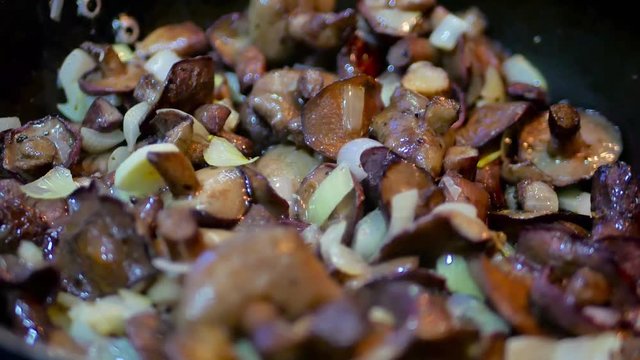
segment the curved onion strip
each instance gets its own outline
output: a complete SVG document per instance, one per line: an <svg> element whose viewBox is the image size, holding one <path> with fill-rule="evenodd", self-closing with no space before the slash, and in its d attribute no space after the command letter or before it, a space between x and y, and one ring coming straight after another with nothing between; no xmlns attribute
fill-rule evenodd
<svg viewBox="0 0 640 360"><path fill-rule="evenodd" d="M418 202L418 189L412 189L397 194L392 198L391 205L391 213L389 227L387 235L388 240L412 224L415 217L415 213Z"/></svg>
<svg viewBox="0 0 640 360"><path fill-rule="evenodd" d="M329 217L333 211L342 200L354 187L352 175L348 168L340 165L335 169L323 180L310 198L306 212L306 219L309 223L321 226Z"/></svg>
<svg viewBox="0 0 640 360"><path fill-rule="evenodd" d="M147 145L135 151L122 162L115 172L114 186L118 189L135 196L143 196L151 194L155 192L165 185L165 181L152 164L147 159L147 154L151 152L177 152L181 151L174 144L166 143Z"/></svg>
<svg viewBox="0 0 640 360"><path fill-rule="evenodd" d="M429 38L432 45L438 48L446 51L450 51L454 49L459 39L468 29L468 23L453 14L448 14L433 31Z"/></svg>
<svg viewBox="0 0 640 360"><path fill-rule="evenodd" d="M21 125L20 119L17 117L0 117L0 133L4 131L14 129L20 127Z"/></svg>
<svg viewBox="0 0 640 360"><path fill-rule="evenodd" d="M337 164L347 166L357 180L361 181L368 176L362 167L360 159L363 152L368 149L375 147L384 147L384 145L375 140L367 138L359 138L347 142L339 151L337 157Z"/></svg>
<svg viewBox="0 0 640 360"><path fill-rule="evenodd" d="M484 296L471 276L465 257L449 254L441 256L437 261L436 266L436 272L444 277L446 281L448 289L455 293L470 295L478 299L483 300Z"/></svg>
<svg viewBox="0 0 640 360"><path fill-rule="evenodd" d="M515 54L503 62L502 69L509 84L516 83L522 83L527 84L547 90L548 88L546 79L538 69L521 54Z"/></svg>
<svg viewBox="0 0 640 360"><path fill-rule="evenodd" d="M387 230L386 221L380 209L375 209L360 220L356 226L354 239L353 242L353 249L365 260L369 262L374 259L384 242Z"/></svg>
<svg viewBox="0 0 640 360"><path fill-rule="evenodd" d="M58 73L58 83L64 90L67 102L63 104L57 104L58 109L68 118L75 122L81 122L85 115L94 98L86 95L80 88L77 81L86 73L96 67L96 63L91 56L81 49L74 49L65 59Z"/></svg>
<svg viewBox="0 0 640 360"><path fill-rule="evenodd" d="M524 335L509 337L506 342L505 349L505 360L534 360L543 359L554 360L577 359L589 360L610 359L612 355L618 353L622 347L622 338L614 332L603 332L596 335L588 335L558 340L550 338L538 336L528 336Z"/></svg>
<svg viewBox="0 0 640 360"><path fill-rule="evenodd" d="M30 183L21 186L21 190L30 197L38 199L52 199L65 198L79 187L73 180L70 170L61 166L56 166L40 178Z"/></svg>
<svg viewBox="0 0 640 360"><path fill-rule="evenodd" d="M473 323L480 331L485 336L489 336L495 334L509 334L510 329L508 324L504 320L485 305L485 303L473 297L461 294L454 294L447 299L447 307L452 316L462 322L469 321Z"/></svg>
<svg viewBox="0 0 640 360"><path fill-rule="evenodd" d="M341 105L342 111L342 118L345 129L350 132L361 128L364 108L365 94L365 89L361 86L355 86L349 83L342 88L342 101Z"/></svg>
<svg viewBox="0 0 640 360"><path fill-rule="evenodd" d="M319 241L321 254L325 262L329 265L348 275L355 276L359 276L365 274L369 269L368 265L364 262L360 256L351 249L342 244L341 240L346 230L347 222L343 220L330 226L321 237Z"/></svg>
<svg viewBox="0 0 640 360"><path fill-rule="evenodd" d="M150 109L150 105L144 101L137 104L132 107L125 113L123 121L123 127L124 135L129 151L133 151L137 140L141 133L140 129L140 125L147 115Z"/></svg>
<svg viewBox="0 0 640 360"><path fill-rule="evenodd" d="M113 50L115 51L121 61L125 63L128 62L133 59L135 55L129 46L129 45L121 43L116 43L112 45Z"/></svg>
<svg viewBox="0 0 640 360"><path fill-rule="evenodd" d="M192 265L191 263L183 262L177 262L164 258L154 258L151 262L154 267L159 270L170 275L182 275L187 274L191 271Z"/></svg>
<svg viewBox="0 0 640 360"><path fill-rule="evenodd" d="M152 74L157 79L161 81L165 80L169 72L174 64L182 59L174 52L170 50L166 49L158 52L153 55L144 65L144 69L148 72Z"/></svg>
<svg viewBox="0 0 640 360"><path fill-rule="evenodd" d="M587 216L591 216L591 194L587 192L582 192L575 188L569 188L563 189L557 191L558 200L560 209L568 211Z"/></svg>
<svg viewBox="0 0 640 360"><path fill-rule="evenodd" d="M401 78L399 74L395 72L385 72L379 76L376 80L382 85L381 92L381 98L385 107L389 106L392 96L395 91L401 84Z"/></svg>
<svg viewBox="0 0 640 360"><path fill-rule="evenodd" d="M116 146L125 140L124 134L121 130L117 130L107 133L103 133L83 126L80 131L82 142L82 149L87 152L92 154L96 154L104 152Z"/></svg>
<svg viewBox="0 0 640 360"><path fill-rule="evenodd" d="M251 159L247 159L232 143L222 137L212 136L212 138L208 148L204 151L204 160L210 165L219 167L236 166L245 165L256 161L259 157L255 157Z"/></svg>
<svg viewBox="0 0 640 360"><path fill-rule="evenodd" d="M496 160L500 158L502 154L502 150L498 150L496 151L488 154L483 157L479 160L477 164L477 168L479 169L483 168L491 163Z"/></svg>
<svg viewBox="0 0 640 360"><path fill-rule="evenodd" d="M432 214L454 212L458 212L472 218L477 218L477 208L469 203L459 202L446 202L439 205L432 210Z"/></svg>
<svg viewBox="0 0 640 360"><path fill-rule="evenodd" d="M120 146L113 150L109 157L108 161L107 170L109 173L115 171L120 165L120 164L126 160L130 153L126 146Z"/></svg>
<svg viewBox="0 0 640 360"><path fill-rule="evenodd" d="M504 84L501 76L499 72L495 67L489 66L485 72L484 81L485 81L480 94L484 103L494 103L501 102L505 101L506 95Z"/></svg>

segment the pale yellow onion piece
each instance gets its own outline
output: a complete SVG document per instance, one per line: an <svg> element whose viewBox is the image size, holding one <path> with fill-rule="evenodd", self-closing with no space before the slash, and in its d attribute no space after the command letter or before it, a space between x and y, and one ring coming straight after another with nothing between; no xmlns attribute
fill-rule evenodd
<svg viewBox="0 0 640 360"><path fill-rule="evenodd" d="M66 103L57 105L58 109L62 112L64 116L75 122L82 122L89 107L95 98L88 96L79 88L78 81L85 73L95 68L97 64L91 56L81 49L74 49L65 59L58 73L58 83L64 90L67 101Z"/></svg>
<svg viewBox="0 0 640 360"><path fill-rule="evenodd" d="M338 153L336 161L338 165L343 165L349 168L352 173L357 180L361 181L368 176L362 167L361 161L360 160L362 153L368 149L375 147L383 147L383 144L375 140L367 138L358 138L348 142L341 147Z"/></svg>
<svg viewBox="0 0 640 360"><path fill-rule="evenodd" d="M227 131L234 132L238 125L240 121L239 113L234 109L233 102L229 99L225 98L225 99L215 102L216 104L220 104L225 106L230 109L231 112L229 116L226 120L224 126L223 124L223 129Z"/></svg>
<svg viewBox="0 0 640 360"><path fill-rule="evenodd" d="M583 192L575 188L565 188L557 191L558 200L560 209L568 211L587 216L591 216L591 194L587 192Z"/></svg>
<svg viewBox="0 0 640 360"><path fill-rule="evenodd" d="M518 83L522 83L527 84L547 90L548 88L546 79L538 69L521 54L515 54L503 62L502 69L509 84Z"/></svg>
<svg viewBox="0 0 640 360"><path fill-rule="evenodd" d="M192 263L186 262L176 262L169 259L159 257L157 258L153 258L151 262L154 267L159 270L169 275L182 275L187 274L191 271Z"/></svg>
<svg viewBox="0 0 640 360"><path fill-rule="evenodd" d="M17 117L0 117L0 133L4 131L13 129L17 128L21 126L20 119Z"/></svg>
<svg viewBox="0 0 640 360"><path fill-rule="evenodd" d="M481 300L485 297L472 277L467 263L464 257L451 254L442 255L437 261L436 266L436 272L442 276L446 281L447 287L451 292L456 293L469 295Z"/></svg>
<svg viewBox="0 0 640 360"><path fill-rule="evenodd" d="M109 173L114 171L126 160L130 153L126 146L120 146L113 150L113 151L109 157L107 166L107 170Z"/></svg>
<svg viewBox="0 0 640 360"><path fill-rule="evenodd" d="M45 261L42 253L42 249L30 241L24 240L21 241L17 250L17 254L21 260L25 262L29 267L36 268L45 265Z"/></svg>
<svg viewBox="0 0 640 360"><path fill-rule="evenodd" d="M489 66L485 71L484 82L480 95L485 103L494 103L501 102L505 101L506 95L504 84L501 76L499 71L493 66Z"/></svg>
<svg viewBox="0 0 640 360"><path fill-rule="evenodd" d="M85 152L93 154L102 153L110 149L111 149L125 140L124 134L121 130L117 130L107 133L99 132L90 128L82 127L80 131L82 142L82 148Z"/></svg>
<svg viewBox="0 0 640 360"><path fill-rule="evenodd" d="M614 358L613 355L619 352L622 346L622 339L614 332L604 332L596 335L581 336L572 338L568 338L560 340L538 336L531 336L521 335L508 338L505 347L505 360L566 360L570 359L591 360L608 360Z"/></svg>
<svg viewBox="0 0 640 360"><path fill-rule="evenodd" d="M351 249L342 244L341 240L346 230L346 221L343 220L330 226L321 237L319 241L321 253L325 262L348 275L355 276L360 276L369 271L369 267L358 254Z"/></svg>
<svg viewBox="0 0 640 360"><path fill-rule="evenodd" d="M477 208L469 203L461 202L446 202L439 205L432 210L432 214L444 213L457 212L469 217L473 218L477 218Z"/></svg>
<svg viewBox="0 0 640 360"><path fill-rule="evenodd" d="M147 292L147 296L154 304L167 305L171 305L175 304L179 301L181 292L181 287L178 281L178 277L161 274L156 282L151 286Z"/></svg>
<svg viewBox="0 0 640 360"><path fill-rule="evenodd" d="M486 155L479 160L477 164L477 168L479 169L483 168L501 157L503 151L499 150L497 151L496 151Z"/></svg>
<svg viewBox="0 0 640 360"><path fill-rule="evenodd" d="M394 92L401 84L401 79L400 75L395 72L385 72L379 76L376 80L382 85L381 94L381 98L385 107L390 105L391 98Z"/></svg>
<svg viewBox="0 0 640 360"><path fill-rule="evenodd" d="M415 212L418 202L418 189L411 189L395 195L391 201L391 213L389 226L387 236L388 240L399 233L404 229L408 227L413 223L415 216Z"/></svg>
<svg viewBox="0 0 640 360"><path fill-rule="evenodd" d="M143 196L151 194L155 192L165 185L165 181L152 164L147 159L147 154L151 152L158 152L167 153L180 151L174 144L166 143L162 143L143 146L134 152L122 162L115 172L115 180L114 184L116 188L134 196Z"/></svg>
<svg viewBox="0 0 640 360"><path fill-rule="evenodd" d="M251 159L247 159L232 143L222 137L212 136L211 142L204 153L204 160L210 165L220 167L236 166L245 165L256 161L259 157L255 157Z"/></svg>
<svg viewBox="0 0 640 360"><path fill-rule="evenodd" d="M450 51L454 49L459 39L469 28L468 23L467 22L452 14L448 14L438 25L431 34L429 38L431 44L435 47L446 51Z"/></svg>
<svg viewBox="0 0 640 360"><path fill-rule="evenodd" d="M95 99L95 97L86 95L80 88L77 82L68 86L65 91L67 99L67 103L57 104L57 108L65 117L74 122L81 123L83 120L89 108Z"/></svg>
<svg viewBox="0 0 640 360"><path fill-rule="evenodd" d="M132 107L125 113L123 123L123 129L124 135L129 151L133 151L137 140L141 133L140 128L142 122L145 118L150 110L150 105L144 101L137 104Z"/></svg>
<svg viewBox="0 0 640 360"><path fill-rule="evenodd" d="M443 69L434 65L427 61L419 61L410 65L405 74L401 80L402 85L406 88L419 93L425 96L430 97L441 94L450 88L450 80L447 72Z"/></svg>
<svg viewBox="0 0 640 360"><path fill-rule="evenodd" d="M382 26L392 29L396 29L404 33L408 33L411 32L422 18L422 13L418 11L406 11L394 9L385 9L375 10L373 12L375 17Z"/></svg>
<svg viewBox="0 0 640 360"><path fill-rule="evenodd" d="M309 201L306 213L306 218L309 223L321 226L329 217L336 207L349 192L354 188L353 179L351 173L347 167L340 165L330 173L320 184L311 197Z"/></svg>
<svg viewBox="0 0 640 360"><path fill-rule="evenodd" d="M161 81L165 80L172 66L179 61L182 60L176 53L170 50L166 49L158 52L153 55L144 65L144 69L148 72L152 74L155 78Z"/></svg>
<svg viewBox="0 0 640 360"><path fill-rule="evenodd" d="M384 242L387 230L386 220L380 209L376 209L364 217L357 223L353 243L353 248L364 260L369 262L374 259Z"/></svg>
<svg viewBox="0 0 640 360"><path fill-rule="evenodd" d="M52 199L65 198L79 187L77 185L73 180L70 170L61 166L56 166L40 178L30 183L21 186L21 190L30 197L38 199Z"/></svg>
<svg viewBox="0 0 640 360"><path fill-rule="evenodd" d="M116 43L112 45L113 50L115 51L121 61L126 63L133 59L135 55L134 54L129 45L121 43Z"/></svg>

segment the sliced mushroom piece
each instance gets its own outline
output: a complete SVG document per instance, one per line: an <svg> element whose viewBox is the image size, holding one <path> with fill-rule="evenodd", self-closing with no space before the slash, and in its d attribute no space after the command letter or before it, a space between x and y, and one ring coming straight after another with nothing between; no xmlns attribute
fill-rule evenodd
<svg viewBox="0 0 640 360"><path fill-rule="evenodd" d="M174 64L171 68L164 83L164 87L156 105L159 108L175 108L190 113L197 109L201 105L211 102L213 97L214 81L214 64L212 58L207 56L202 56L193 58L182 60Z"/></svg>
<svg viewBox="0 0 640 360"><path fill-rule="evenodd" d="M351 140L362 137L368 133L371 120L382 108L380 96L380 86L372 77L361 75L352 78L336 82L326 87L317 95L305 104L302 111L302 127L305 143L319 153L330 158L335 159L340 148Z"/></svg>
<svg viewBox="0 0 640 360"><path fill-rule="evenodd" d="M256 45L266 57L269 62L282 62L286 60L295 49L293 40L288 33L288 25L289 13L293 4L282 0L250 0L247 12L249 42Z"/></svg>
<svg viewBox="0 0 640 360"><path fill-rule="evenodd" d="M160 254L166 256L170 260L191 262L204 250L205 246L204 242L200 240L200 234L197 221L196 216L190 209L183 207L171 207L160 210L157 215L156 220L157 224L156 235L164 241L163 245L158 247L162 250Z"/></svg>
<svg viewBox="0 0 640 360"><path fill-rule="evenodd" d="M315 49L330 49L335 48L342 44L345 34L354 28L356 24L356 12L352 9L347 9L338 13L324 12L295 12L288 16L288 33L292 38L305 44Z"/></svg>
<svg viewBox="0 0 640 360"><path fill-rule="evenodd" d="M230 143L234 145L242 154L247 157L251 157L255 154L255 150L253 142L248 138L226 130L223 130L218 133L218 135L226 140Z"/></svg>
<svg viewBox="0 0 640 360"><path fill-rule="evenodd" d="M522 83L513 83L508 86L506 91L510 98L516 101L526 101L531 102L533 106L537 109L542 110L548 107L548 96L545 90L540 87Z"/></svg>
<svg viewBox="0 0 640 360"><path fill-rule="evenodd" d="M380 194L381 204L390 214L392 200L396 195L412 189L418 189L418 201L415 212L416 217L420 217L429 213L436 206L444 201L444 197L438 189L432 177L423 170L407 162L402 161L388 165L380 182Z"/></svg>
<svg viewBox="0 0 640 360"><path fill-rule="evenodd" d="M227 119L228 119L232 111L227 106L220 104L205 104L196 109L194 116L205 128L210 134L218 134L222 130Z"/></svg>
<svg viewBox="0 0 640 360"><path fill-rule="evenodd" d="M426 61L433 62L437 60L438 52L431 44L428 39L413 35L409 35L398 40L395 44L390 47L386 57L388 63L398 68L402 68L418 61Z"/></svg>
<svg viewBox="0 0 640 360"><path fill-rule="evenodd" d="M38 210L28 202L27 198L20 189L21 184L13 179L5 179L0 181L0 253L4 254L9 253L15 253L19 246L21 241L30 241L41 245L49 228Z"/></svg>
<svg viewBox="0 0 640 360"><path fill-rule="evenodd" d="M479 153L476 148L468 146L452 146L447 149L443 162L443 167L446 172L450 171L459 173L465 179L473 181L476 176Z"/></svg>
<svg viewBox="0 0 640 360"><path fill-rule="evenodd" d="M191 56L203 53L208 48L207 40L204 31L198 26L190 21L180 23L170 24L157 28L141 41L136 44L136 51L137 55L144 58L162 50L171 50L180 56Z"/></svg>
<svg viewBox="0 0 640 360"><path fill-rule="evenodd" d="M640 236L640 181L637 175L632 170L630 166L623 162L618 162L613 164L601 166L596 172L593 178L591 196L592 209L594 213L594 225L591 238L597 239L609 236Z"/></svg>
<svg viewBox="0 0 640 360"><path fill-rule="evenodd" d="M441 179L439 185L442 188L448 202L464 202L473 205L476 209L477 215L481 220L486 221L490 206L490 196L483 187L479 184L466 179L457 173L447 172Z"/></svg>
<svg viewBox="0 0 640 360"><path fill-rule="evenodd" d="M144 74L140 79L135 88L133 93L133 97L140 102L146 102L150 104L155 104L159 99L163 89L163 83L159 80L152 74Z"/></svg>
<svg viewBox="0 0 640 360"><path fill-rule="evenodd" d="M281 197L271 184L268 179L257 171L250 167L244 166L242 170L246 177L251 198L254 203L253 209L257 203L265 209L275 218L287 218L289 215L289 203L285 199Z"/></svg>
<svg viewBox="0 0 640 360"><path fill-rule="evenodd" d="M260 204L253 204L249 210L246 214L238 223L233 229L234 232L249 231L253 231L258 228L262 228L271 226L275 226L279 225L278 219L265 207Z"/></svg>
<svg viewBox="0 0 640 360"><path fill-rule="evenodd" d="M418 219L407 229L394 236L381 248L378 260L385 260L405 256L419 256L421 264L432 267L440 256L448 253L463 254L475 251L482 248L484 243L492 239L494 235L479 218L470 216L459 209L447 207L443 204L440 209L436 207L431 213Z"/></svg>
<svg viewBox="0 0 640 360"><path fill-rule="evenodd" d="M19 128L4 132L3 168L27 180L33 180L41 176L54 166L61 165L68 168L78 160L81 148L81 144L79 132L67 122L56 116L48 116L38 120L31 121Z"/></svg>
<svg viewBox="0 0 640 360"><path fill-rule="evenodd" d="M459 118L458 114L460 110L460 105L455 100L442 97L443 96L435 96L431 98L426 110L425 119L428 127L434 130L437 134L442 136L451 128L453 124L457 122Z"/></svg>
<svg viewBox="0 0 640 360"><path fill-rule="evenodd" d="M381 181L383 178L385 170L392 164L402 161L401 158L386 147L374 147L361 152L360 161L362 168L366 174L366 178L363 182L367 194L366 199L372 207L377 207L380 202L380 191Z"/></svg>
<svg viewBox="0 0 640 360"><path fill-rule="evenodd" d="M106 133L114 131L122 128L123 116L117 108L105 99L101 97L95 99L91 106L89 108L82 123L83 126L100 132Z"/></svg>
<svg viewBox="0 0 640 360"><path fill-rule="evenodd" d="M377 139L400 156L428 171L432 176L436 177L440 175L446 148L443 139L428 127L424 118L428 103L428 99L421 95L403 88L398 88L392 97L390 106L372 119L372 130Z"/></svg>
<svg viewBox="0 0 640 360"><path fill-rule="evenodd" d="M399 37L403 37L412 34L422 34L426 32L430 29L430 22L422 15L435 6L435 1L430 0L398 2L388 2L373 0L358 1L357 7L359 11L366 19L369 24L377 33Z"/></svg>
<svg viewBox="0 0 640 360"><path fill-rule="evenodd" d="M521 162L530 162L556 186L566 186L591 177L600 166L616 162L622 151L622 141L620 131L605 118L601 115L593 111L579 111L579 123L574 116L571 120L571 124L562 124L566 119L551 111L542 114L532 121L524 125L519 136L517 160ZM569 149L552 149L554 140L559 144L572 143ZM571 127L563 130L566 125Z"/></svg>
<svg viewBox="0 0 640 360"><path fill-rule="evenodd" d="M475 181L483 186L490 196L492 208L494 210L499 210L505 208L507 205L505 194L502 187L501 172L501 166L496 163L490 163L490 164L481 168L477 169L475 176Z"/></svg>
<svg viewBox="0 0 640 360"><path fill-rule="evenodd" d="M472 146L478 148L499 136L508 128L527 117L530 108L530 104L525 102L508 102L504 103L487 104L479 108L473 113L468 121L458 132L456 136L456 144Z"/></svg>
<svg viewBox="0 0 640 360"><path fill-rule="evenodd" d="M177 323L180 328L187 328L199 323L215 323L235 327L239 325L242 313L251 302L258 300L269 301L282 310L285 316L296 317L339 297L341 292L340 288L328 275L321 264L303 241L295 230L275 227L249 232L243 232L224 242L213 251L207 251L202 254L185 280L185 288L177 315ZM217 297L213 294L225 294Z"/></svg>
<svg viewBox="0 0 640 360"><path fill-rule="evenodd" d="M137 314L127 319L125 332L127 336L134 348L143 360L161 360L166 358L164 347L167 338L171 330L171 325L167 319L163 318L155 312L150 311Z"/></svg>
<svg viewBox="0 0 640 360"><path fill-rule="evenodd" d="M505 232L509 238L515 236L526 227L530 225L538 226L539 225L552 223L558 221L563 221L574 224L577 226L585 228L591 228L592 220L589 216L582 215L570 212L566 212L562 211L554 213L536 212L529 212L518 210L511 210L507 209L498 211L490 212L488 218L488 223L491 229L499 231Z"/></svg>
<svg viewBox="0 0 640 360"><path fill-rule="evenodd" d="M97 96L124 93L128 93L134 91L144 73L145 73L143 68L137 64L133 63L126 64L126 71L121 74L109 76L105 74L100 70L96 70L88 73L78 80L78 83L83 92L87 94Z"/></svg>
<svg viewBox="0 0 640 360"><path fill-rule="evenodd" d="M353 33L340 50L337 56L337 71L339 76L344 79L361 74L368 75L374 77L379 75L383 70L383 59L377 44L375 44L356 31Z"/></svg>
<svg viewBox="0 0 640 360"><path fill-rule="evenodd" d="M241 91L246 92L267 72L267 65L265 57L261 51L256 46L248 46L237 55L235 62L234 70L238 77Z"/></svg>
<svg viewBox="0 0 640 360"><path fill-rule="evenodd" d="M166 183L174 196L185 196L198 191L201 188L190 160L181 152L148 152L147 159L159 173Z"/></svg>

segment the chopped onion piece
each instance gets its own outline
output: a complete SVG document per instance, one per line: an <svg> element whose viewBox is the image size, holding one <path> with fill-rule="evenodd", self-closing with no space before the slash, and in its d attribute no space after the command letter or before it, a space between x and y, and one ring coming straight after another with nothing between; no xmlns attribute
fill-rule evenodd
<svg viewBox="0 0 640 360"><path fill-rule="evenodd" d="M384 145L377 141L369 138L359 138L347 142L339 151L337 157L337 164L347 166L357 180L361 181L368 176L362 167L361 160L361 155L366 150L375 147L384 147Z"/></svg>
<svg viewBox="0 0 640 360"><path fill-rule="evenodd" d="M509 84L518 83L522 83L527 84L547 90L548 89L546 80L540 71L521 54L517 54L512 56L503 62L502 69Z"/></svg>
<svg viewBox="0 0 640 360"><path fill-rule="evenodd" d="M503 151L499 150L497 151L496 151L486 155L479 160L477 164L477 168L479 169L483 168L501 157Z"/></svg>
<svg viewBox="0 0 640 360"><path fill-rule="evenodd" d="M74 49L65 59L58 73L58 82L63 89L67 100L66 103L57 105L58 109L62 112L64 116L75 122L81 122L85 115L94 98L86 95L80 88L77 81L86 73L96 67L96 63L91 56L81 49Z"/></svg>
<svg viewBox="0 0 640 360"><path fill-rule="evenodd" d="M129 45L121 43L117 43L112 45L113 50L115 51L121 61L126 63L133 59L135 55L129 46Z"/></svg>
<svg viewBox="0 0 640 360"><path fill-rule="evenodd" d="M133 196L143 196L151 194L155 192L165 185L165 181L152 164L147 159L147 154L151 152L177 152L181 151L174 144L166 143L155 144L147 145L135 151L122 162L115 172L115 177L114 186L119 189Z"/></svg>
<svg viewBox="0 0 640 360"><path fill-rule="evenodd" d="M446 51L450 51L454 49L459 39L465 32L469 30L469 26L467 22L450 13L441 21L431 34L429 38L432 45L438 48Z"/></svg>
<svg viewBox="0 0 640 360"><path fill-rule="evenodd" d="M126 159L130 153L126 146L120 146L113 151L109 157L107 166L107 170L109 173L117 170L117 169Z"/></svg>
<svg viewBox="0 0 640 360"><path fill-rule="evenodd" d="M111 149L125 140L124 134L121 130L117 130L107 133L103 133L83 126L81 129L82 149L87 152L93 154L101 153Z"/></svg>
<svg viewBox="0 0 640 360"><path fill-rule="evenodd" d="M432 210L432 214L453 212L457 212L465 215L472 218L477 218L477 208L471 204L462 202L446 202L439 205Z"/></svg>
<svg viewBox="0 0 640 360"><path fill-rule="evenodd" d="M169 72L174 64L182 59L174 52L172 50L164 49L154 54L144 65L144 69L148 72L152 74L157 79L161 81L165 80Z"/></svg>
<svg viewBox="0 0 640 360"><path fill-rule="evenodd" d="M504 84L501 76L499 70L492 66L488 66L485 72L484 79L484 84L481 90L480 94L484 103L494 103L501 102L505 101L506 95Z"/></svg>
<svg viewBox="0 0 640 360"><path fill-rule="evenodd" d="M143 101L137 104L132 107L125 113L123 121L123 129L125 138L129 151L133 151L135 147L136 142L141 133L140 128L141 125L151 108L149 103Z"/></svg>
<svg viewBox="0 0 640 360"><path fill-rule="evenodd" d="M312 249L316 249L318 245L319 241L323 234L319 227L317 225L311 224L304 229L301 233L301 235L305 243L311 247Z"/></svg>
<svg viewBox="0 0 640 360"><path fill-rule="evenodd" d="M560 189L557 193L559 204L559 208L565 210L579 214L589 216L591 216L591 194L587 192L583 192L575 188L569 188L565 189Z"/></svg>
<svg viewBox="0 0 640 360"><path fill-rule="evenodd" d="M73 180L70 170L61 166L56 166L39 179L25 185L21 186L21 190L30 197L38 199L52 199L65 198L79 187L77 185Z"/></svg>
<svg viewBox="0 0 640 360"><path fill-rule="evenodd" d="M364 274L369 271L368 266L357 253L352 250L341 243L342 238L346 230L346 221L343 220L332 225L327 229L319 241L322 256L326 264L334 267L343 273L352 276L359 276Z"/></svg>
<svg viewBox="0 0 640 360"><path fill-rule="evenodd" d="M462 294L454 294L447 299L447 307L452 316L456 319L461 322L469 321L475 325L483 336L489 336L495 334L509 334L510 329L508 324L499 316L486 306L487 305L476 298Z"/></svg>
<svg viewBox="0 0 640 360"><path fill-rule="evenodd" d="M389 106L392 96L395 91L401 84L401 79L400 75L395 72L391 72L387 71L379 76L376 80L382 85L381 92L381 98L385 107Z"/></svg>
<svg viewBox="0 0 640 360"><path fill-rule="evenodd" d="M175 304L179 301L181 292L181 287L178 281L178 276L170 276L166 274L162 274L154 284L149 289L146 294L149 299L155 304L164 305L171 305Z"/></svg>
<svg viewBox="0 0 640 360"><path fill-rule="evenodd" d="M523 210L533 212L557 212L559 207L559 201L557 195L552 187L544 182L540 181L534 181L527 184L522 188L518 184L518 196L523 209Z"/></svg>
<svg viewBox="0 0 640 360"><path fill-rule="evenodd" d="M437 261L436 266L436 272L445 278L448 289L455 293L463 294L472 296L483 301L484 296L471 276L465 257L449 254L441 256Z"/></svg>
<svg viewBox="0 0 640 360"><path fill-rule="evenodd" d="M353 190L354 186L353 179L351 173L347 167L340 165L330 173L320 184L311 197L306 212L306 219L309 223L321 226L326 221L337 206L348 193Z"/></svg>
<svg viewBox="0 0 640 360"><path fill-rule="evenodd" d="M228 99L224 99L216 102L214 102L225 106L231 110L230 116L226 119L224 126L223 124L223 129L227 131L234 132L236 129L240 121L239 113L234 109L232 101Z"/></svg>
<svg viewBox="0 0 640 360"><path fill-rule="evenodd" d="M170 275L183 275L188 273L191 271L192 265L191 263L181 262L175 262L165 258L156 258L152 259L152 265L157 269L161 271Z"/></svg>
<svg viewBox="0 0 640 360"><path fill-rule="evenodd" d="M365 261L370 262L375 258L384 242L387 229L385 217L380 209L375 209L360 220L356 226L354 239L353 242L353 248Z"/></svg>
<svg viewBox="0 0 640 360"><path fill-rule="evenodd" d="M20 127L21 125L20 119L17 117L0 117L0 133L2 132Z"/></svg>
<svg viewBox="0 0 640 360"><path fill-rule="evenodd" d="M505 345L505 360L537 360L541 359L550 360L565 360L570 359L593 360L605 360L612 359L620 350L622 346L622 338L614 332L603 332L596 335L590 335L571 338L567 338L560 340L538 336L531 336L521 335L508 338Z"/></svg>
<svg viewBox="0 0 640 360"><path fill-rule="evenodd" d="M30 241L22 240L19 245L17 250L17 254L22 261L26 263L29 267L33 268L37 268L46 265L43 256L42 249Z"/></svg>
<svg viewBox="0 0 640 360"><path fill-rule="evenodd" d="M87 351L86 358L89 359L112 360L140 360L140 357L130 341L125 338L101 338L91 344Z"/></svg>
<svg viewBox="0 0 640 360"><path fill-rule="evenodd" d="M222 137L212 136L212 138L208 148L204 151L204 160L210 165L219 167L236 166L245 165L256 161L258 157L248 159L231 143Z"/></svg>
<svg viewBox="0 0 640 360"><path fill-rule="evenodd" d="M422 19L422 13L418 11L406 11L395 9L388 9L385 8L373 11L375 17L382 27L390 29L395 32L400 32L404 34L410 33Z"/></svg>
<svg viewBox="0 0 640 360"><path fill-rule="evenodd" d="M387 239L391 238L412 224L415 217L415 213L418 202L418 189L412 189L395 195L391 201L391 213L389 227L387 235Z"/></svg>

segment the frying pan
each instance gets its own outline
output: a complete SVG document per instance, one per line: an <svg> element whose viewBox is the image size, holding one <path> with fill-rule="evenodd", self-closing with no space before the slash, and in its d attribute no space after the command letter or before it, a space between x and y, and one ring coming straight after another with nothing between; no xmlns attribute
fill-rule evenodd
<svg viewBox="0 0 640 360"><path fill-rule="evenodd" d="M599 110L622 128L625 147L623 159L640 169L640 94L640 25L633 12L620 0L599 1L571 0L440 0L453 11L477 4L490 20L490 35L515 52L523 53L542 70L548 80L553 100L570 99L573 105ZM144 34L162 24L190 19L204 26L210 25L216 16L245 7L247 1L197 0L103 0L102 13L95 21L75 17L75 0L66 0L61 23L55 23L48 18L48 0L0 0L0 116L19 116L24 120L36 119L55 111L55 104L62 101L61 94L56 88L56 70L68 52L85 40L112 41L109 22L121 12L126 12L138 19ZM41 348L27 348L19 338L0 328L0 359L25 359L48 358ZM342 7L352 6L354 1L340 1Z"/></svg>

